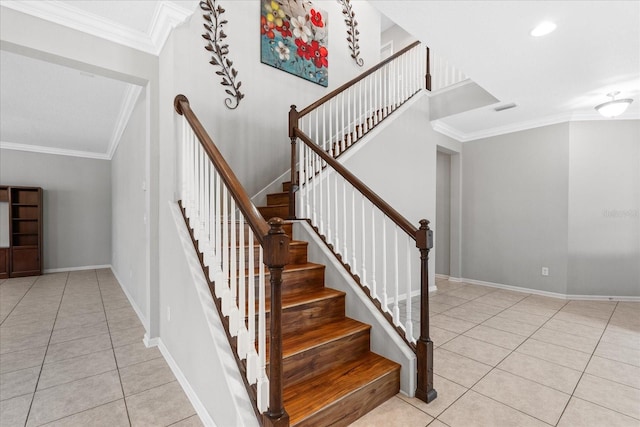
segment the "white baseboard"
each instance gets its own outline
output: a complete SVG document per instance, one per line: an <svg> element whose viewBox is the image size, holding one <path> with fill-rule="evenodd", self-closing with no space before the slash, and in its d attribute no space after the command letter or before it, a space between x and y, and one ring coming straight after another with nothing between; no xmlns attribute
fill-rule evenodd
<svg viewBox="0 0 640 427"><path fill-rule="evenodd" d="M176 362L160 338L155 338L156 344L167 363L196 411L197 414L204 425L210 427L217 427L216 424L209 414L202 402L198 397Z"/></svg>
<svg viewBox="0 0 640 427"><path fill-rule="evenodd" d="M95 270L100 269L111 268L110 264L106 265L95 265L76 267L59 268L51 269L47 269L43 270L43 273L46 274L64 272L76 271L89 270Z"/></svg>
<svg viewBox="0 0 640 427"><path fill-rule="evenodd" d="M471 284L496 288L525 293L561 299L568 300L580 300L603 301L623 301L640 302L640 296L616 296L594 295L582 295L564 294L553 292L545 291L529 288L520 287L502 284L477 280L473 279L464 278L460 281Z"/></svg>
<svg viewBox="0 0 640 427"><path fill-rule="evenodd" d="M159 337L154 338L150 338L148 334L148 332L145 332L143 339L144 344L147 348L156 347L159 345L160 339Z"/></svg>
<svg viewBox="0 0 640 427"><path fill-rule="evenodd" d="M449 276L448 275L438 274L436 272L435 277L438 279L443 279L448 280L449 278Z"/></svg>

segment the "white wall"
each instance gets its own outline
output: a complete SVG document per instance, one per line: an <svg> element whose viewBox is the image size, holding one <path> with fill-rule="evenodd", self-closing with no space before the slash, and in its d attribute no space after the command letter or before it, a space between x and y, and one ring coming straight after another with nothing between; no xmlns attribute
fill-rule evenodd
<svg viewBox="0 0 640 427"><path fill-rule="evenodd" d="M325 88L267 65L260 63L259 1L227 1L224 16L230 22L224 27L230 49L229 58L233 60L245 97L236 110L229 110L222 104L226 95L215 72L219 69L209 64L210 55L204 48L205 42L201 36L203 32L201 12L195 13L188 24L176 29L172 35L175 47L172 53L165 50L164 55L172 55L172 96L182 93L189 98L192 107L250 195L254 194L290 167L290 143L288 137L288 114L290 105L295 104L300 110L378 62L380 25L378 12L365 1L352 2L358 23L361 55L365 62L364 68L358 67L351 58L346 39L346 28L339 3L332 1L313 1L315 5L327 11L329 30L329 87ZM176 114L171 110L170 120Z"/></svg>
<svg viewBox="0 0 640 427"><path fill-rule="evenodd" d="M390 42L393 48L393 53L395 53L417 40L416 38L397 25L394 25L385 31L381 33L381 45L385 45Z"/></svg>
<svg viewBox="0 0 640 427"><path fill-rule="evenodd" d="M608 121L574 122L570 124L569 163L569 225L568 294L628 296L640 296L640 120L612 120Z"/></svg>
<svg viewBox="0 0 640 427"><path fill-rule="evenodd" d="M4 185L43 187L43 270L77 268L109 265L111 258L111 174L109 161L66 156L18 151L2 149L0 153L0 182Z"/></svg>
<svg viewBox="0 0 640 427"><path fill-rule="evenodd" d="M120 284L124 287L144 324L148 325L148 308L149 298L147 262L148 251L147 242L148 235L147 231L148 215L146 207L147 186L146 143L147 138L146 107L146 91L141 92L111 162L112 216L111 226L112 246L111 264Z"/></svg>

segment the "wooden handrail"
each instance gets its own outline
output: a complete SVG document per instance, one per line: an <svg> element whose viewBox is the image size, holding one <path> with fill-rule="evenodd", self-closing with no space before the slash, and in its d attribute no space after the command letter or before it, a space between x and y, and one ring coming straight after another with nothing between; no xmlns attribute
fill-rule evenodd
<svg viewBox="0 0 640 427"><path fill-rule="evenodd" d="M270 227L254 205L232 170L221 154L197 117L190 107L188 98L184 95L180 94L175 97L174 102L174 107L177 113L184 116L189 123L200 142L237 204L238 209L242 212L247 222L253 231L260 244L264 248L265 238L269 233Z"/></svg>
<svg viewBox="0 0 640 427"><path fill-rule="evenodd" d="M353 79L347 82L320 99L300 111L297 117L302 117L309 113L318 107L334 97L359 81L362 80L368 76L413 48L419 45L421 41L416 41L396 53L385 60L379 63Z"/></svg>
<svg viewBox="0 0 640 427"><path fill-rule="evenodd" d="M369 200L399 227L415 240L418 229L414 226L403 216L396 210L374 192L340 163L326 153L302 131L297 127L293 129L295 136L301 140L328 164L332 168L343 177L355 188Z"/></svg>

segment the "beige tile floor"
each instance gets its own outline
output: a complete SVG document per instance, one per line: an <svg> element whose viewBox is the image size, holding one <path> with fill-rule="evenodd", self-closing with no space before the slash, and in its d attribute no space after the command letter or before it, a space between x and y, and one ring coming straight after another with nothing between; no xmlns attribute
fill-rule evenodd
<svg viewBox="0 0 640 427"><path fill-rule="evenodd" d="M357 421L353 426L465 426L577 426L640 426L640 303L568 301L459 283L438 280L438 291L431 295L431 335L436 347L434 359L435 384L439 397L429 405L399 394ZM146 349L142 342L144 329L109 269L55 274L0 281L0 426L194 426L202 424L157 348Z"/></svg>
<svg viewBox="0 0 640 427"><path fill-rule="evenodd" d="M30 277L0 280L0 426L80 426L84 427L153 426L195 426L202 425L193 408L158 349L145 347L142 341L145 330L110 270L90 270Z"/></svg>
<svg viewBox="0 0 640 427"><path fill-rule="evenodd" d="M453 427L510 427L533 426L589 427L640 426L640 302L570 301L437 279L438 292L431 294L431 337L434 342L434 383L439 397L428 405L418 400L398 395L355 422L352 426ZM417 310L420 302L416 299L412 307Z"/></svg>

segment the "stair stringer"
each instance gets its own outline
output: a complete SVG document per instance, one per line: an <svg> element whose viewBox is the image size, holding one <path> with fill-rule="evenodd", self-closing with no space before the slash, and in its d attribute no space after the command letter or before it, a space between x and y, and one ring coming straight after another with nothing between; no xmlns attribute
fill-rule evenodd
<svg viewBox="0 0 640 427"><path fill-rule="evenodd" d="M318 235L312 228L307 221L293 221L293 233L297 239L309 242L308 249L309 261L325 265L325 283L329 287L346 293L346 316L371 325L371 351L395 362L401 365L400 380L400 391L411 398L415 395L417 369L415 353L399 335L368 297Z"/></svg>
<svg viewBox="0 0 640 427"><path fill-rule="evenodd" d="M168 243L175 247L175 256L171 257L171 265L163 266L166 281L176 288L177 295L164 295L161 289L161 298L171 298L172 317L170 321L162 316L159 347L171 355L167 360L205 426L232 425L242 427L258 427L259 424L215 305L188 230L179 207L176 203L170 201L168 209L176 228L168 231ZM188 312L178 312L180 305L188 307Z"/></svg>

